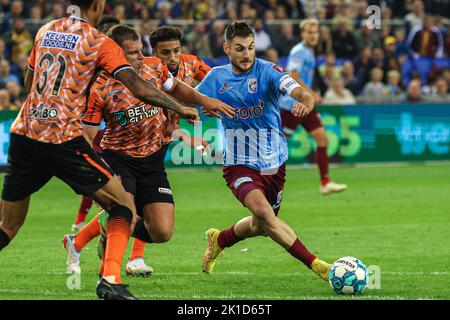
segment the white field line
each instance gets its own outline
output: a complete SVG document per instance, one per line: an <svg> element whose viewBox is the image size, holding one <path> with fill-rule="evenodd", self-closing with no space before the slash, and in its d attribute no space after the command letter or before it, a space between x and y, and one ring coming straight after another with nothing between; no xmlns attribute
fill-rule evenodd
<svg viewBox="0 0 450 320"><path fill-rule="evenodd" d="M420 166L446 166L450 165L450 160L433 160L429 161L409 162L408 161L402 162L375 162L347 163L330 163L330 168L340 168L338 167L347 168L358 168L397 167ZM172 171L176 172L186 170L186 171L213 170L221 170L219 166L201 166L197 167L170 167L165 170ZM302 170L307 169L316 170L317 166L313 163L303 163L299 164L288 164L290 170Z"/></svg>
<svg viewBox="0 0 450 320"><path fill-rule="evenodd" d="M381 275L396 275L403 276L407 275L416 276L445 276L450 275L450 272L440 272L436 271L426 272L390 271L381 271ZM169 276L190 276L203 275L203 272L159 272L155 271L154 275ZM238 271L231 271L229 272L214 272L213 275L221 275L244 276L249 276L261 274L263 273L254 272ZM50 272L36 272L33 274L56 275L65 275L70 276L65 272L61 272L54 271ZM294 272L296 273L277 273L276 276L287 276L300 275L304 273ZM83 276L83 273L80 274Z"/></svg>
<svg viewBox="0 0 450 320"><path fill-rule="evenodd" d="M171 299L177 300L178 299L186 300L187 299L202 300L215 299L219 300L224 299L253 300L311 300L330 300L338 297L331 294L328 296L309 296L305 295L299 296L293 295L289 296L269 295L254 295L250 297L243 295L193 295L192 297L188 297L179 295L151 294L148 295L140 293L139 298L164 300ZM35 290L13 289L0 289L0 293L13 294L27 294L39 296L46 296L50 297L61 296L69 298L73 296L79 296L88 298L96 298L96 294L92 293L79 292L78 290L70 290L63 292L56 292L45 290ZM363 295L357 297L357 300L407 300L411 298L400 296L385 296ZM417 300L431 300L434 298L426 297L416 297ZM353 299L351 296L347 298ZM193 300L192 303L196 303Z"/></svg>

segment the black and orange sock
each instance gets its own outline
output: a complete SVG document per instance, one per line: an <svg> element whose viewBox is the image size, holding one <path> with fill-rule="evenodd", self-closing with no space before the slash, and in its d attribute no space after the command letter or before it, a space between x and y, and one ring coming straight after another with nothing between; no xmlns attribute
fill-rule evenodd
<svg viewBox="0 0 450 320"><path fill-rule="evenodd" d="M99 235L100 235L100 231L99 216L97 215L86 225L75 235L74 240L74 246L77 251L81 251L90 241Z"/></svg>
<svg viewBox="0 0 450 320"><path fill-rule="evenodd" d="M107 239L104 268L103 277L107 279L110 282L120 284L122 283L121 278L121 269L123 258L130 235L130 229L132 218L132 213L130 209L124 206L115 206L109 210L109 216L106 229Z"/></svg>
<svg viewBox="0 0 450 320"><path fill-rule="evenodd" d="M153 243L153 241L145 225L144 219L140 218L139 218L136 223L135 226L134 231L132 235L134 238L142 241L146 243Z"/></svg>

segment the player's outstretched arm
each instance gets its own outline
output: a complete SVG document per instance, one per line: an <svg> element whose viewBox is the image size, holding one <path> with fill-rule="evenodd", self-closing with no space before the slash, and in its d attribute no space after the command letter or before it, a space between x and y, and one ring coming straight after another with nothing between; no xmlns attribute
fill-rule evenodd
<svg viewBox="0 0 450 320"><path fill-rule="evenodd" d="M307 115L314 109L315 101L314 97L304 88L300 86L301 87L297 87L290 93L291 97L299 101L293 104L292 112L294 116L299 117L304 117Z"/></svg>
<svg viewBox="0 0 450 320"><path fill-rule="evenodd" d="M175 78L174 85L171 92L167 92L172 96L178 100L188 104L201 105L206 112L221 119L223 117L218 113L222 113L229 118L233 117L235 113L235 109L228 105L216 99L211 98L199 92L190 86L176 79Z"/></svg>
<svg viewBox="0 0 450 320"><path fill-rule="evenodd" d="M182 118L186 118L195 121L199 121L199 116L197 110L193 108L182 106L173 99L163 92L154 87L141 78L135 71L130 68L127 68L116 73L115 78L121 82L132 92L135 97L144 102L152 105L172 110L179 114Z"/></svg>
<svg viewBox="0 0 450 320"><path fill-rule="evenodd" d="M297 71L291 71L290 74L294 80L295 80L313 96L315 100L315 104L319 104L322 103L322 97L318 94L311 88L310 88L304 83L299 74Z"/></svg>

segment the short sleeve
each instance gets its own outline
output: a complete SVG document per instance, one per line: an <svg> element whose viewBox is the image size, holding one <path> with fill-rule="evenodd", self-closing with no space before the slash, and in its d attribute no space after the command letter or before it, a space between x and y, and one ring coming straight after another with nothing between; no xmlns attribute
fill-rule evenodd
<svg viewBox="0 0 450 320"><path fill-rule="evenodd" d="M102 44L99 49L97 61L97 67L101 68L108 72L114 77L120 71L127 69L133 69L129 63L126 58L123 50L115 41L108 37Z"/></svg>
<svg viewBox="0 0 450 320"><path fill-rule="evenodd" d="M92 89L89 96L87 105L87 109L85 114L82 119L83 125L88 126L98 127L101 125L103 113L103 102L102 100L97 93L95 89Z"/></svg>
<svg viewBox="0 0 450 320"><path fill-rule="evenodd" d="M275 90L279 90L280 88L281 83L289 76L289 73L282 67L278 65L268 62L266 62L266 66L265 70L266 78L270 84Z"/></svg>
<svg viewBox="0 0 450 320"><path fill-rule="evenodd" d="M199 59L197 59L194 65L194 68L195 72L194 77L197 81L201 81L204 79L211 69L203 60Z"/></svg>
<svg viewBox="0 0 450 320"><path fill-rule="evenodd" d="M28 67L32 70L34 71L35 67L36 51L36 46L33 46L33 47L28 58Z"/></svg>
<svg viewBox="0 0 450 320"><path fill-rule="evenodd" d="M291 72L291 71L295 71L299 73L301 73L301 71L305 63L306 59L306 54L302 54L301 51L297 51L288 57L287 70Z"/></svg>

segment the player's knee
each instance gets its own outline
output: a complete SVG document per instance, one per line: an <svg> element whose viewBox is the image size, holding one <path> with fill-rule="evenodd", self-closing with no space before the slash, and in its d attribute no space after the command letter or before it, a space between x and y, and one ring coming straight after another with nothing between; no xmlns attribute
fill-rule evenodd
<svg viewBox="0 0 450 320"><path fill-rule="evenodd" d="M152 239L153 239L155 243L161 243L168 242L172 237L173 232L169 230L161 230L157 232L153 234L152 235Z"/></svg>
<svg viewBox="0 0 450 320"><path fill-rule="evenodd" d="M173 232L173 227L172 227L168 225L166 226L160 226L157 228L151 228L154 229L149 231L153 241L156 243L162 243L167 242L172 238Z"/></svg>
<svg viewBox="0 0 450 320"><path fill-rule="evenodd" d="M108 211L109 215L108 219L110 220L116 218L120 218L124 219L131 225L133 217L132 211L127 207L122 205L116 205L111 207Z"/></svg>
<svg viewBox="0 0 450 320"><path fill-rule="evenodd" d="M255 222L256 227L260 230L264 230L268 225L269 227L275 224L275 216L273 210L270 206L262 206L260 207L256 207L254 211L253 211L256 217L256 224Z"/></svg>
<svg viewBox="0 0 450 320"><path fill-rule="evenodd" d="M22 226L24 222L23 220L15 219L7 219L3 218L0 222L0 228L12 239L18 232Z"/></svg>
<svg viewBox="0 0 450 320"><path fill-rule="evenodd" d="M326 134L324 130L322 130L324 131L315 136L315 140L317 144L318 147L327 147L329 142L328 136Z"/></svg>

